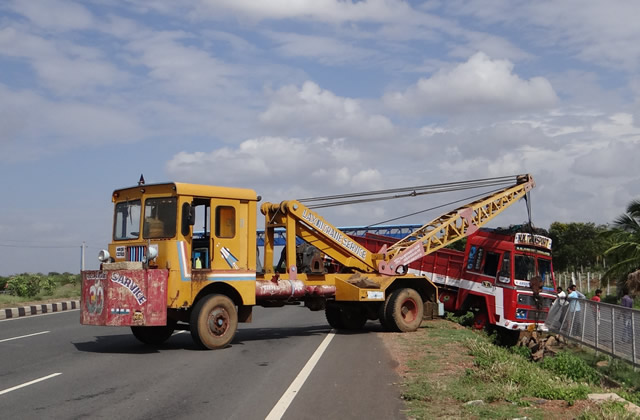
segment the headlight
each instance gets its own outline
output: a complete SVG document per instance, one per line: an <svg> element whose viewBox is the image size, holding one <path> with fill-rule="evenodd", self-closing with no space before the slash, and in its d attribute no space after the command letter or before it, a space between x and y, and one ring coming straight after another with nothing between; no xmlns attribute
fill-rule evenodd
<svg viewBox="0 0 640 420"><path fill-rule="evenodd" d="M98 259L99 261L104 263L109 261L110 257L110 255L108 251L106 250L101 250L98 255Z"/></svg>
<svg viewBox="0 0 640 420"><path fill-rule="evenodd" d="M147 252L147 260L150 261L155 259L158 255L158 246L156 245L149 245Z"/></svg>

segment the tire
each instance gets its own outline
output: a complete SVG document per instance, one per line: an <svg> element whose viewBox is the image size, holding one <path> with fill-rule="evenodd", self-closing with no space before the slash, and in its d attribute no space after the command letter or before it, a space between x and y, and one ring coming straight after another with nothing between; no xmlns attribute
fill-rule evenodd
<svg viewBox="0 0 640 420"><path fill-rule="evenodd" d="M520 336L520 330L509 330L505 328L499 327L495 328L497 335L497 344L504 347L510 347L514 346L518 343Z"/></svg>
<svg viewBox="0 0 640 420"><path fill-rule="evenodd" d="M190 329L193 340L198 347L205 349L218 349L226 347L232 340L237 329L238 319L236 307L231 299L224 295L213 294L204 297L196 304L191 313L190 320Z"/></svg>
<svg viewBox="0 0 640 420"><path fill-rule="evenodd" d="M337 329L344 329L345 327L342 317L340 307L338 303L331 301L333 302L327 302L325 309L325 314L327 321L332 328Z"/></svg>
<svg viewBox="0 0 640 420"><path fill-rule="evenodd" d="M366 314L362 308L358 306L345 304L343 303L332 302L327 304L325 311L326 318L330 326L336 329L355 330L361 329L365 324L367 320Z"/></svg>
<svg viewBox="0 0 640 420"><path fill-rule="evenodd" d="M176 321L170 320L168 318L166 326L132 326L131 330L136 339L145 344L150 345L160 345L170 338L174 331L176 325Z"/></svg>
<svg viewBox="0 0 640 420"><path fill-rule="evenodd" d="M358 330L363 328L367 321L367 317L362 307L353 305L341 305L341 313L342 323L345 329L350 330Z"/></svg>
<svg viewBox="0 0 640 420"><path fill-rule="evenodd" d="M389 299L388 299L384 301L386 302L381 303L378 309L378 318L380 323L385 331L392 331L392 328L386 317L386 309Z"/></svg>
<svg viewBox="0 0 640 420"><path fill-rule="evenodd" d="M385 318L389 325L390 329L394 331L409 332L417 330L422 322L424 307L422 298L416 290L411 288L404 288L393 291L387 301L385 311Z"/></svg>
<svg viewBox="0 0 640 420"><path fill-rule="evenodd" d="M487 328L489 324L488 314L484 308L482 308L475 312L472 327L475 330L483 330Z"/></svg>

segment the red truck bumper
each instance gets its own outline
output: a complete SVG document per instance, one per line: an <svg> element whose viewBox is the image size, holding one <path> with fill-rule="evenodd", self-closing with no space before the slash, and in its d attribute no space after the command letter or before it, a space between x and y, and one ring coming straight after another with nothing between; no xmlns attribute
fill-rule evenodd
<svg viewBox="0 0 640 420"><path fill-rule="evenodd" d="M82 271L81 324L88 325L113 326L155 326L166 325L167 313L167 288L168 270L151 269L151 270Z"/></svg>

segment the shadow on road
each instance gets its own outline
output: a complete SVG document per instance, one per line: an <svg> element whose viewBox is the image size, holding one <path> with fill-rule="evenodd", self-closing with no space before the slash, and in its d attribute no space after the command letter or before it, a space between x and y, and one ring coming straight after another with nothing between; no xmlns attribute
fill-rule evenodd
<svg viewBox="0 0 640 420"><path fill-rule="evenodd" d="M83 352L113 354L147 354L173 350L201 350L193 344L189 331L177 331L171 338L161 345L155 346L147 345L140 342L131 334L108 335L98 336L92 341L73 343L77 350ZM301 337L327 334L332 328L326 324L309 326L291 327L249 328L242 328L237 331L230 347L241 346L253 341L266 340L278 340L293 337ZM369 322L360 330L338 330L334 332L339 335L353 335L383 332L381 325L377 322Z"/></svg>

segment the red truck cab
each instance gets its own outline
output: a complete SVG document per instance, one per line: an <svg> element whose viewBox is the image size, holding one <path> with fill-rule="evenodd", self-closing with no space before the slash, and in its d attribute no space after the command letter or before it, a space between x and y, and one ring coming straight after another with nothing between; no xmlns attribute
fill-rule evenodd
<svg viewBox="0 0 640 420"><path fill-rule="evenodd" d="M519 331L529 329L541 329L555 297L555 280L552 267L551 239L542 235L483 228L467 238L465 252L449 249L440 249L408 265L409 272L429 277L439 287L439 298L448 312L462 312L471 310L475 313L474 328L496 326L499 333L511 332L508 336L516 339ZM372 235L368 235L357 240L369 249L380 249L382 245L393 243L395 239Z"/></svg>

